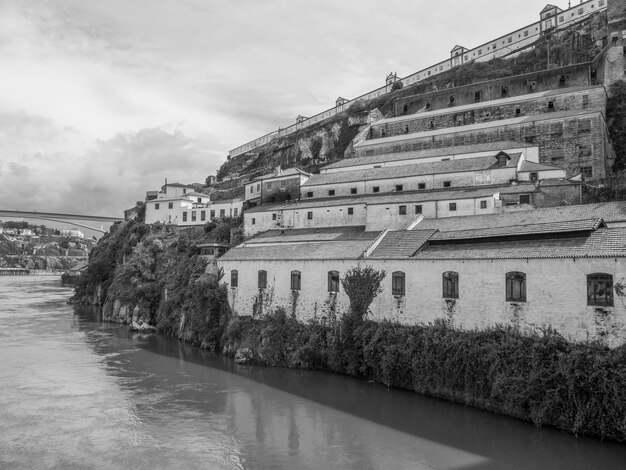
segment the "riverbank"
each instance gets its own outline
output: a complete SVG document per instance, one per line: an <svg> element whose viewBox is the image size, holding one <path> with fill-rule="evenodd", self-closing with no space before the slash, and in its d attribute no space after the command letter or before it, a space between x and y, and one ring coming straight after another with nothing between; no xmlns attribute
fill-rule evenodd
<svg viewBox="0 0 626 470"><path fill-rule="evenodd" d="M538 426L551 426L576 434L592 435L621 442L626 441L626 347L611 349L597 342L571 343L551 329L531 337L511 328L497 328L480 331L454 330L443 320L427 325L401 325L387 322L377 323L366 320L367 303L360 302L352 312L339 312L336 319L302 324L279 309L260 318L233 317L228 306L226 287L220 283L221 273L206 270L207 260L199 254L198 244L214 241L232 228L229 223L182 231L157 225L150 226L134 221L119 225L99 243L93 252L86 272L76 290L74 301L100 306L105 320L129 324L133 322L153 324L162 332L199 347L237 356L238 361L272 366L333 371L531 421Z"/></svg>

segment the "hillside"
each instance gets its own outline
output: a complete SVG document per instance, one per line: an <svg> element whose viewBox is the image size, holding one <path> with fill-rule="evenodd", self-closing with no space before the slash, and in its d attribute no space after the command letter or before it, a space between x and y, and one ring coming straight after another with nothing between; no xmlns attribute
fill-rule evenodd
<svg viewBox="0 0 626 470"><path fill-rule="evenodd" d="M242 195L241 185L244 181L269 172L280 165L283 169L296 166L307 171L315 173L323 165L351 156L351 142L360 131L367 127L368 116L371 110L378 109L382 117L394 117L394 103L404 97L463 86L495 79L542 71L570 65L592 62L602 51L607 33L607 15L604 11L592 15L575 27L544 36L539 43L524 50L514 57L493 59L487 62L476 62L472 61L409 86L397 87L391 92L369 101L357 100L345 111L287 136L278 138L267 144L228 160L222 165L217 174L218 183L213 185L213 189L232 197Z"/></svg>

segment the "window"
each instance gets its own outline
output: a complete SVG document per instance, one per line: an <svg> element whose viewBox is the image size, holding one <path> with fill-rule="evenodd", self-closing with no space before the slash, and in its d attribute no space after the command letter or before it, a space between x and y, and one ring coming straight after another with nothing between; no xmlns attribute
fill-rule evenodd
<svg viewBox="0 0 626 470"><path fill-rule="evenodd" d="M210 210L210 219L214 219L215 217L215 210Z"/></svg>
<svg viewBox="0 0 626 470"><path fill-rule="evenodd" d="M272 184L271 182L267 182L266 185L266 189L269 190L272 188Z"/></svg>
<svg viewBox="0 0 626 470"><path fill-rule="evenodd" d="M481 100L481 93L480 91L476 91L475 94L475 102L480 102Z"/></svg>
<svg viewBox="0 0 626 470"><path fill-rule="evenodd" d="M520 195L519 198L519 203L522 204L530 204L530 195Z"/></svg>
<svg viewBox="0 0 626 470"><path fill-rule="evenodd" d="M350 194L357 194L357 188L351 188L350 192L352 193Z"/></svg>
<svg viewBox="0 0 626 470"><path fill-rule="evenodd" d="M578 148L578 155L579 157L583 157L590 156L591 154L591 146L587 145L579 145Z"/></svg>
<svg viewBox="0 0 626 470"><path fill-rule="evenodd" d="M593 274L587 275L587 305L592 306L614 306L613 297L613 275L602 273L595 273Z"/></svg>
<svg viewBox="0 0 626 470"><path fill-rule="evenodd" d="M453 105L455 101L455 100L454 96L450 96L449 99L450 106L451 105Z"/></svg>
<svg viewBox="0 0 626 470"><path fill-rule="evenodd" d="M593 171L592 166L581 166L580 169L580 171L583 177L587 178L591 178L593 175Z"/></svg>
<svg viewBox="0 0 626 470"><path fill-rule="evenodd" d="M330 196L334 196L335 194L335 190L333 189L329 190L328 191L328 195Z"/></svg>
<svg viewBox="0 0 626 470"><path fill-rule="evenodd" d="M230 286L233 287L238 287L238 271L236 270L231 270L231 279Z"/></svg>
<svg viewBox="0 0 626 470"><path fill-rule="evenodd" d="M451 187L451 181L443 181L443 187Z"/></svg>
<svg viewBox="0 0 626 470"><path fill-rule="evenodd" d="M506 274L506 301L519 302L526 302L526 277L525 273L519 272L510 272Z"/></svg>
<svg viewBox="0 0 626 470"><path fill-rule="evenodd" d="M155 210L159 210L160 208L160 203L155 203Z"/></svg>
<svg viewBox="0 0 626 470"><path fill-rule="evenodd" d="M220 218L224 218L225 216L225 209L220 209Z"/></svg>
<svg viewBox="0 0 626 470"><path fill-rule="evenodd" d="M252 186L254 185L250 186L250 193L253 193L254 191L254 186Z"/></svg>
<svg viewBox="0 0 626 470"><path fill-rule="evenodd" d="M521 114L521 110L518 106L518 108L516 108L515 113L516 115L520 115Z"/></svg>
<svg viewBox="0 0 626 470"><path fill-rule="evenodd" d="M373 150L366 150L365 155L368 156L373 156L375 153L375 151Z"/></svg>
<svg viewBox="0 0 626 470"><path fill-rule="evenodd" d="M482 209L486 209L487 207L487 202L486 200L482 200L481 202L480 200L480 208Z"/></svg>
<svg viewBox="0 0 626 470"><path fill-rule="evenodd" d="M187 213L185 210L182 214L182 218L183 222L186 222L187 220Z"/></svg>
<svg viewBox="0 0 626 470"><path fill-rule="evenodd" d="M257 192L261 190L260 189L261 184L259 183L258 182L256 188Z"/></svg>
<svg viewBox="0 0 626 470"><path fill-rule="evenodd" d="M524 32L524 37L527 37L529 33L528 34L528 30L527 30L525 31Z"/></svg>
<svg viewBox="0 0 626 470"><path fill-rule="evenodd" d="M328 272L328 291L331 292L339 292L339 272L334 270Z"/></svg>
<svg viewBox="0 0 626 470"><path fill-rule="evenodd" d="M508 94L508 87L504 86L501 89L501 97L503 98L507 96Z"/></svg>
<svg viewBox="0 0 626 470"><path fill-rule="evenodd" d="M276 213L272 213L272 220L276 220L277 219L277 215Z"/></svg>
<svg viewBox="0 0 626 470"><path fill-rule="evenodd" d="M591 130L591 121L590 119L586 119L584 120L579 120L578 123L578 133L583 133L592 131Z"/></svg>
<svg viewBox="0 0 626 470"><path fill-rule="evenodd" d="M508 43L511 43L512 41L512 37L508 37L507 40Z"/></svg>
<svg viewBox="0 0 626 470"><path fill-rule="evenodd" d="M307 214L307 220L312 220L313 218L313 213L312 211L308 211Z"/></svg>
<svg viewBox="0 0 626 470"><path fill-rule="evenodd" d="M405 273L400 271L392 272L392 295L397 296L405 296Z"/></svg>
<svg viewBox="0 0 626 470"><path fill-rule="evenodd" d="M202 203L202 198L197 198L197 203Z"/></svg>
<svg viewBox="0 0 626 470"><path fill-rule="evenodd" d="M173 209L173 202L169 202L168 205L168 209Z"/></svg>
<svg viewBox="0 0 626 470"><path fill-rule="evenodd" d="M399 184L395 186L395 191L403 191L403 185L401 184Z"/></svg>
<svg viewBox="0 0 626 470"><path fill-rule="evenodd" d="M426 188L426 184L424 183L418 183L418 189L424 189Z"/></svg>
<svg viewBox="0 0 626 470"><path fill-rule="evenodd" d="M187 191L184 187L183 190L183 194L186 194Z"/></svg>
<svg viewBox="0 0 626 470"><path fill-rule="evenodd" d="M381 129L381 137L385 137L386 133L385 129Z"/></svg>
<svg viewBox="0 0 626 470"><path fill-rule="evenodd" d="M306 193L306 197L311 198L313 197L313 193L312 191L309 191Z"/></svg>
<svg viewBox="0 0 626 470"><path fill-rule="evenodd" d="M581 13L582 15L584 10L583 8L579 8L578 11L579 16Z"/></svg>
<svg viewBox="0 0 626 470"><path fill-rule="evenodd" d="M552 101L548 101L548 108L549 110L553 110L554 108L554 102Z"/></svg>
<svg viewBox="0 0 626 470"><path fill-rule="evenodd" d="M196 221L196 216L197 218L196 211L192 211L191 214L191 221Z"/></svg>
<svg viewBox="0 0 626 470"><path fill-rule="evenodd" d="M280 188L284 188L285 186L285 182L286 181L282 180L280 182Z"/></svg>
<svg viewBox="0 0 626 470"><path fill-rule="evenodd" d="M537 181L538 179L538 173L536 172L531 172L530 175L530 181Z"/></svg>
<svg viewBox="0 0 626 470"><path fill-rule="evenodd" d="M258 273L258 287L259 289L263 289L267 288L267 272L264 270L259 270Z"/></svg>
<svg viewBox="0 0 626 470"><path fill-rule="evenodd" d="M449 211L456 211L457 209L457 204L455 203L449 203Z"/></svg>
<svg viewBox="0 0 626 470"><path fill-rule="evenodd" d="M380 190L379 186L374 186L373 189L373 193L378 193Z"/></svg>
<svg viewBox="0 0 626 470"><path fill-rule="evenodd" d="M255 225L255 218L252 218L251 224L254 225Z"/></svg>
<svg viewBox="0 0 626 470"><path fill-rule="evenodd" d="M442 276L443 298L448 298L455 299L459 298L458 283L458 273L449 271L451 272L444 272Z"/></svg>
<svg viewBox="0 0 626 470"><path fill-rule="evenodd" d="M589 105L589 95L583 95L582 98L582 106L583 108L587 108Z"/></svg>
<svg viewBox="0 0 626 470"><path fill-rule="evenodd" d="M563 22L564 20L564 15L561 15L559 18L559 22Z"/></svg>
<svg viewBox="0 0 626 470"><path fill-rule="evenodd" d="M293 270L295 271L291 271L291 290L301 290L301 272L297 270Z"/></svg>
<svg viewBox="0 0 626 470"><path fill-rule="evenodd" d="M353 215L353 207L348 207L347 210L347 214L349 215Z"/></svg>
<svg viewBox="0 0 626 470"><path fill-rule="evenodd" d="M399 208L399 215L405 215L407 214L406 205L400 205Z"/></svg>
<svg viewBox="0 0 626 470"><path fill-rule="evenodd" d="M415 214L422 214L422 205L416 205L414 206Z"/></svg>
<svg viewBox="0 0 626 470"><path fill-rule="evenodd" d="M202 221L206 221L206 210L202 210L200 213L200 220Z"/></svg>

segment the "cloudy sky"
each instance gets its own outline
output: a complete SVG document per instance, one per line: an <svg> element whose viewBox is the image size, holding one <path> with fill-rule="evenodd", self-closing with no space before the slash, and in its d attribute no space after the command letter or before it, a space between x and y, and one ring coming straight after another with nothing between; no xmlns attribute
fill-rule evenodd
<svg viewBox="0 0 626 470"><path fill-rule="evenodd" d="M536 20L546 0L437 0L235 0L0 0L0 209L54 211L116 216L164 181L201 182L220 167L230 149L294 121L297 115L312 115L331 107L338 96L352 98L382 85L389 71L404 76L448 57L454 44L472 47Z"/></svg>

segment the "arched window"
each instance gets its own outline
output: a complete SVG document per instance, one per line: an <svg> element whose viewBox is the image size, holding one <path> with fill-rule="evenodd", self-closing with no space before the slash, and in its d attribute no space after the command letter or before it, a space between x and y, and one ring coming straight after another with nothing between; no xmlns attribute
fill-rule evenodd
<svg viewBox="0 0 626 470"><path fill-rule="evenodd" d="M339 292L339 272L334 270L328 272L328 291L331 292Z"/></svg>
<svg viewBox="0 0 626 470"><path fill-rule="evenodd" d="M297 270L295 270L291 272L291 290L301 290L301 272Z"/></svg>
<svg viewBox="0 0 626 470"><path fill-rule="evenodd" d="M506 301L521 302L526 302L526 274L522 272L510 272L506 274Z"/></svg>
<svg viewBox="0 0 626 470"><path fill-rule="evenodd" d="M613 295L613 276L605 273L595 273L587 275L587 305L592 306L614 306Z"/></svg>
<svg viewBox="0 0 626 470"><path fill-rule="evenodd" d="M392 272L392 295L397 296L405 296L405 273L400 271Z"/></svg>
<svg viewBox="0 0 626 470"><path fill-rule="evenodd" d="M458 273L450 271L448 272L444 272L442 276L443 284L443 298L452 298L454 299L459 298L459 278Z"/></svg>
<svg viewBox="0 0 626 470"><path fill-rule="evenodd" d="M264 270L259 270L258 273L258 287L259 289L263 289L267 288L267 272Z"/></svg>
<svg viewBox="0 0 626 470"><path fill-rule="evenodd" d="M231 281L230 283L231 287L238 287L238 271L236 270L231 270Z"/></svg>

